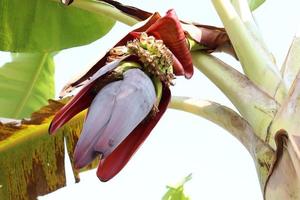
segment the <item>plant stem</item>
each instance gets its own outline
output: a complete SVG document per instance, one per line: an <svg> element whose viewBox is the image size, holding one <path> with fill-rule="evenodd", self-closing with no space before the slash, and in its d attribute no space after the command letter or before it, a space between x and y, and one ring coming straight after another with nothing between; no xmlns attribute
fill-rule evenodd
<svg viewBox="0 0 300 200"><path fill-rule="evenodd" d="M99 1L87 0L76 0L69 6L73 6L96 14L100 13L125 24L132 26L140 21L138 21L138 20L133 17L126 14L122 12L113 6L110 5L104 2ZM60 0L52 0L55 1L60 2Z"/></svg>
<svg viewBox="0 0 300 200"><path fill-rule="evenodd" d="M208 120L213 122L223 128L229 132L241 142L250 153L255 163L259 178L262 190L264 188L269 172L269 167L273 161L274 153L273 149L268 145L267 145L261 140L256 136L251 127L239 114L229 108L221 105L214 102L195 99L193 98L172 96L171 102L168 107L171 108L191 113L202 117Z"/></svg>
<svg viewBox="0 0 300 200"><path fill-rule="evenodd" d="M229 0L212 0L213 3L221 19L230 38L239 59L243 67L245 74L259 87L270 95L270 96L275 97L277 101L281 102L286 95L287 91L284 84L282 84L282 80L277 68L273 62L267 54L264 51L261 47L260 42L254 39L245 26Z"/></svg>
<svg viewBox="0 0 300 200"><path fill-rule="evenodd" d="M229 132L239 140L248 150L251 149L251 142L252 134L254 134L252 129L243 118L240 117L239 114L227 107L214 102L196 99L188 97L173 96L170 105L169 103L169 108L180 110L194 114L202 117L220 126Z"/></svg>
<svg viewBox="0 0 300 200"><path fill-rule="evenodd" d="M212 81L230 100L239 111L241 114L249 123L253 128L255 133L263 140L266 138L269 126L278 108L278 104L271 97L261 90L256 86L245 76L220 60L211 55L209 55L199 52L192 52L193 61L194 65Z"/></svg>
<svg viewBox="0 0 300 200"><path fill-rule="evenodd" d="M248 0L231 0L233 6L240 17L241 20L252 36L258 43L265 52L268 56L269 55L271 60L275 61L272 54L270 53L269 52L267 47L265 43L257 25L254 19L251 11L249 5ZM275 70L278 70L276 67Z"/></svg>

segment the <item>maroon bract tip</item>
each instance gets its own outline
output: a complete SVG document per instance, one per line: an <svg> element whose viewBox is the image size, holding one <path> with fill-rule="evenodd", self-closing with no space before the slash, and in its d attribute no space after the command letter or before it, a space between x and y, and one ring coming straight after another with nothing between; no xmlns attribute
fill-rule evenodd
<svg viewBox="0 0 300 200"><path fill-rule="evenodd" d="M85 87L75 96L62 108L56 113L54 118L53 118L51 123L49 127L49 134L53 134L61 127L73 117L80 112L85 109L88 108L92 101L94 97L89 94L90 89L94 86L91 84Z"/></svg>
<svg viewBox="0 0 300 200"><path fill-rule="evenodd" d="M176 57L180 63L175 62L173 66L175 75L184 75L188 78L191 78L193 74L193 69L192 58L189 50L184 31L181 26L181 24L174 10L168 10L167 15L161 18L147 29L146 33L150 34L159 39L163 40L164 43Z"/></svg>

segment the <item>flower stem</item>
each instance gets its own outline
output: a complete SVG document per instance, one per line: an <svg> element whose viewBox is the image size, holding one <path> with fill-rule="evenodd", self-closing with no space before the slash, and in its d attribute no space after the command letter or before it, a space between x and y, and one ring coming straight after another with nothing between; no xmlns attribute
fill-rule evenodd
<svg viewBox="0 0 300 200"><path fill-rule="evenodd" d="M163 86L162 83L159 78L155 77L154 76L152 80L155 87L156 93L156 100L157 98L156 103L157 107L158 106L160 102L162 95Z"/></svg>
<svg viewBox="0 0 300 200"><path fill-rule="evenodd" d="M110 5L104 2L99 1L87 0L76 0L69 6L73 6L96 14L100 13L118 21L128 25L131 26L139 22L138 20L133 17L126 14L122 12L113 6ZM55 1L60 2L60 0L52 0Z"/></svg>
<svg viewBox="0 0 300 200"><path fill-rule="evenodd" d="M130 69L137 68L141 68L141 65L139 63L130 61L122 61L122 63L121 61L119 65L115 70L115 71L120 73L122 74L126 71Z"/></svg>

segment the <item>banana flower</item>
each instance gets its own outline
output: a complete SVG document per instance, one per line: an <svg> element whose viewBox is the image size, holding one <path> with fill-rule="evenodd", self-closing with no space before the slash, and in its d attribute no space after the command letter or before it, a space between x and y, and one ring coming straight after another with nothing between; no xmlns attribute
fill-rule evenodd
<svg viewBox="0 0 300 200"><path fill-rule="evenodd" d="M169 88L174 77L183 75L189 79L193 74L192 60L184 31L174 11L170 10L163 18L157 13L153 14L149 19L137 27L122 39L100 60L85 74L81 78L65 87L63 91L67 93L77 87L82 86L81 90L56 114L49 128L49 132L53 133L79 112L88 108L88 112L83 127L81 135L75 149L74 158L75 168L82 168L100 155L101 159L98 168L97 175L101 181L107 181L116 175L126 164L151 132L167 108L171 96Z"/></svg>

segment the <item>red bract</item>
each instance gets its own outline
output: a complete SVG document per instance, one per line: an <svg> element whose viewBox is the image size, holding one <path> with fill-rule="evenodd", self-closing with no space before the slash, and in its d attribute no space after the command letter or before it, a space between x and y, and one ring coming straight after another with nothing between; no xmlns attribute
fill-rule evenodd
<svg viewBox="0 0 300 200"><path fill-rule="evenodd" d="M143 32L158 39L163 41L167 48L170 50L173 63L172 67L175 75L185 75L185 77L190 78L193 73L193 68L192 61L186 41L185 35L182 29L179 21L174 11L168 11L166 16L161 17L156 13L139 27L133 30L117 43L115 46L122 46L135 39L138 39ZM97 94L105 85L117 80L108 78L114 69L120 65L121 61L137 61L136 56L129 56L105 65L109 53L108 53L99 61L84 75L78 80L74 82L64 89L65 91L70 90L70 87L78 86L84 82L84 86L81 91L70 100L55 116L49 128L50 133L54 132L79 112L89 107ZM131 157L148 136L167 108L170 98L170 91L168 85L163 83L162 97L159 102L158 111L153 118L153 116L145 117L132 131L127 134L123 133L123 137L126 136L121 143L119 143L113 151L106 154L100 162L97 174L101 181L107 181L118 173L125 165ZM86 160L82 160L82 164L90 161L90 157ZM88 155L92 157L89 149ZM97 122L93 125L97 127ZM94 148L92 144L89 148ZM79 152L78 155L84 155ZM82 167L79 163L77 166ZM89 113L93 112L91 109ZM101 119L101 114L99 116Z"/></svg>
<svg viewBox="0 0 300 200"><path fill-rule="evenodd" d="M145 32L149 35L153 35L158 39L162 39L166 45L174 55L174 67L173 65L175 75L179 76L181 75L185 75L185 77L190 78L193 74L193 68L192 59L190 53L189 48L186 41L185 33L181 26L181 24L176 15L174 10L169 10L166 15L167 16L162 17L157 13L155 13L147 20L140 23L135 26L135 28L119 41L114 47L126 45L127 42L133 40L138 37L140 33ZM63 91L62 90L62 95L76 87L93 75L101 68L105 65L109 53L108 53L101 59L83 75L78 79L73 81L66 85Z"/></svg>
<svg viewBox="0 0 300 200"><path fill-rule="evenodd" d="M189 79L193 74L193 67L192 60L189 49L188 49L184 32L178 19L173 9L168 11L166 16L158 20L147 29L146 33L164 41L164 43L171 51L179 62L178 63L176 59L173 66L175 75L185 75Z"/></svg>

